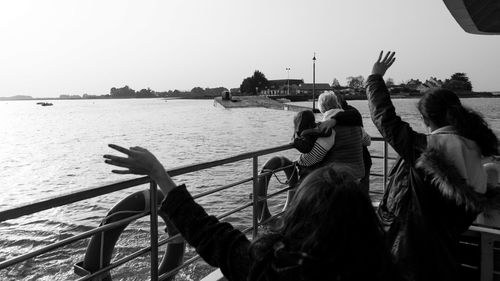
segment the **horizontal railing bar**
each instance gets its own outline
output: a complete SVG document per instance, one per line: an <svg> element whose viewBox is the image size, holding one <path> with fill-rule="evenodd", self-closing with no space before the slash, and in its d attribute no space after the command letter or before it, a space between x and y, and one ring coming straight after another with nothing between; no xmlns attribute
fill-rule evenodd
<svg viewBox="0 0 500 281"><path fill-rule="evenodd" d="M177 239L183 236L179 233L178 233L174 235L161 240L159 240L158 245L161 246L165 245L165 244Z"/></svg>
<svg viewBox="0 0 500 281"><path fill-rule="evenodd" d="M250 181L253 180L253 177L249 177L251 178L244 179L240 181L233 183L211 190L194 195L193 194L193 199L197 199L214 193L230 188Z"/></svg>
<svg viewBox="0 0 500 281"><path fill-rule="evenodd" d="M370 177L371 176L383 177L385 175L381 174L375 173L370 173Z"/></svg>
<svg viewBox="0 0 500 281"><path fill-rule="evenodd" d="M382 156L376 155L372 155L369 157L377 159L384 159L384 157ZM387 157L388 160L397 160L397 157Z"/></svg>
<svg viewBox="0 0 500 281"><path fill-rule="evenodd" d="M143 212L121 220L101 226L77 235L70 237L49 245L42 248L29 253L18 256L0 263L0 270L24 261L34 257L45 253L60 247L70 244L74 242L91 236L96 233L104 231L115 228L119 226L148 215L149 211L147 212Z"/></svg>
<svg viewBox="0 0 500 281"><path fill-rule="evenodd" d="M25 204L5 210L0 211L0 222L39 212L56 207L59 207L65 205L92 198L109 193L113 192L148 183L152 180L148 177L139 178L117 183L99 187L90 188L72 192L64 195L58 195L58 196L38 201Z"/></svg>
<svg viewBox="0 0 500 281"><path fill-rule="evenodd" d="M146 253L151 251L151 246L146 246L148 247L143 248L110 264L107 266L95 272L81 278L76 281L90 280L94 277L102 275L119 266L140 256Z"/></svg>
<svg viewBox="0 0 500 281"><path fill-rule="evenodd" d="M221 219L226 217L230 215L240 211L253 205L253 202L252 202L242 205L241 206L231 210L216 217L217 219Z"/></svg>
<svg viewBox="0 0 500 281"><path fill-rule="evenodd" d="M241 154L227 158L208 162L183 166L167 170L170 176L175 176L213 167L231 163L252 158L256 156L260 156L269 154L285 150L292 149L294 145L290 144L285 144L287 145L283 145L271 148Z"/></svg>
<svg viewBox="0 0 500 281"><path fill-rule="evenodd" d="M148 183L152 180L147 176L139 178L104 186L89 188L50 198L25 204L5 210L0 211L0 222L39 212L56 207L65 205L92 198L117 191ZM241 154L223 159L196 164L183 166L166 170L171 177L184 174L235 162L251 158L255 156L260 156L293 148L293 144L287 144L280 146Z"/></svg>
<svg viewBox="0 0 500 281"><path fill-rule="evenodd" d="M195 255L195 256L186 261L182 264L166 273L160 275L158 280L164 280L174 275L177 271L186 267L197 260L201 258L199 255Z"/></svg>
<svg viewBox="0 0 500 281"><path fill-rule="evenodd" d="M286 192L294 188L292 187L288 187L281 189L273 193L267 195L267 196L260 198L258 198L258 202L266 201L268 199L274 197L278 195Z"/></svg>
<svg viewBox="0 0 500 281"><path fill-rule="evenodd" d="M277 172L282 171L286 169L294 167L294 164L292 164L290 165L278 168L275 169L270 171L264 172L258 175L259 177L263 177L269 175L269 174L273 174Z"/></svg>

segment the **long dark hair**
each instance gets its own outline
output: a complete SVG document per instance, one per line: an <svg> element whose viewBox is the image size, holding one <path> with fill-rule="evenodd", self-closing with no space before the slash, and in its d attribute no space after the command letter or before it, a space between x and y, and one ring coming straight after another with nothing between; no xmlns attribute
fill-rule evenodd
<svg viewBox="0 0 500 281"><path fill-rule="evenodd" d="M483 156L490 156L498 153L498 140L496 136L482 117L473 110L463 106L455 93L449 90L443 89L438 89L428 92L422 97L418 103L418 109L424 118L424 120L431 120L436 126L441 127L449 125L453 126L459 135L472 140L476 142L480 148Z"/></svg>
<svg viewBox="0 0 500 281"><path fill-rule="evenodd" d="M310 110L304 110L299 112L295 115L293 120L294 124L294 137L299 137L302 132L302 131L307 129L314 128L316 124L315 122L315 118L314 113Z"/></svg>
<svg viewBox="0 0 500 281"><path fill-rule="evenodd" d="M264 236L252 243L250 254L254 263L252 267L249 280L391 280L392 268L388 252L384 243L383 232L369 198L361 189L348 168L338 168L324 167L316 170L306 177L301 184L289 209L284 213L282 227L274 234L269 234Z"/></svg>

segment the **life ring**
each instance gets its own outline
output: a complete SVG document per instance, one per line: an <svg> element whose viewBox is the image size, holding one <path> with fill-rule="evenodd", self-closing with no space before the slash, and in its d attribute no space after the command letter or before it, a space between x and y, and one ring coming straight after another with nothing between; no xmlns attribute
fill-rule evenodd
<svg viewBox="0 0 500 281"><path fill-rule="evenodd" d="M487 184L493 187L497 187L500 186L500 160L494 159L491 161L487 162L483 164L483 167L486 173L487 177Z"/></svg>
<svg viewBox="0 0 500 281"><path fill-rule="evenodd" d="M114 247L119 237L128 224L125 224L103 232L104 240L101 245L101 233L96 233L91 239L87 247L84 261L78 264L82 269L88 273L93 273L104 267L109 265ZM144 190L132 194L122 200L111 209L101 223L100 226L120 220L150 209L150 190ZM168 243L164 254L159 266L158 271L160 275L173 269L182 264L185 247L185 241L181 238ZM158 211L158 215L163 219L167 227L167 233L171 236L177 235L178 231L163 212ZM163 194L159 190L156 197L159 204L163 199ZM109 274L100 278L99 280L111 281L111 275ZM172 280L176 277L174 275L165 280ZM82 275L76 270L77 266L75 266L75 273Z"/></svg>
<svg viewBox="0 0 500 281"><path fill-rule="evenodd" d="M266 198L269 182L272 176L272 174L261 176L262 174L270 172L281 168L288 167L283 170L286 176L289 187L294 187L298 181L298 177L296 167L292 164L294 163L287 158L282 156L274 156L265 163L262 168L259 174L258 188L257 193L257 197L262 200L257 205L257 211L259 215L259 222L262 222L266 220L271 217L271 214L268 207ZM294 194L294 190L289 190L287 195L287 199L283 210L285 210L291 202Z"/></svg>

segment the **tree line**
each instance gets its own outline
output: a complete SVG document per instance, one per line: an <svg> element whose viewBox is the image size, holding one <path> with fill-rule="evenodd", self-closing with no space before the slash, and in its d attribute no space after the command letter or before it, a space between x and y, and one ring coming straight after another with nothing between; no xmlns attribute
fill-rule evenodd
<svg viewBox="0 0 500 281"><path fill-rule="evenodd" d="M412 79L396 84L392 78L386 78L386 84L392 93L415 93L424 91L427 89L439 87L449 89L461 93L472 92L472 84L466 73L453 73L449 79L442 80L432 77L423 82L418 79ZM240 86L240 92L246 94L251 94L256 95L260 91L265 89L269 86L269 82L265 75L257 69L252 76L244 78ZM346 85L341 85L338 79L334 78L331 84L332 89L337 90L344 90L349 89L355 92L360 92L364 90L365 78L361 75L356 76L350 76L346 78Z"/></svg>
<svg viewBox="0 0 500 281"><path fill-rule="evenodd" d="M209 98L220 96L223 91L228 91L228 89L224 87L207 88L195 87L189 91L173 90L163 91L163 92L151 90L148 86L148 88L137 91L133 89L126 85L126 86L119 88L114 87L110 89L110 93L103 95L95 95L83 94L82 96L78 95L60 95L59 98L64 99L97 99L116 98L120 99L129 98L156 98L160 97L165 98L171 97L172 98Z"/></svg>
<svg viewBox="0 0 500 281"><path fill-rule="evenodd" d="M161 92L152 90L150 87L136 91L127 85L121 88L111 87L109 94L101 95L93 95L83 94L82 96L76 95L60 95L59 98L70 99L77 99L81 98L88 99L113 98L154 98L158 97L169 98L211 98L220 96L225 91L229 91L228 88L222 87L209 88L195 87L189 91L171 90ZM423 82L418 79L412 79L396 84L392 78L387 78L386 83L391 93L395 94L402 93L417 93L421 92L427 88L441 87L455 91L459 93L471 93L473 88L472 84L466 73L453 73L449 79L442 80L432 77ZM269 81L261 71L255 70L252 76L244 78L240 85L239 89L231 89L231 93L239 91L242 94L255 95L269 87ZM359 93L363 92L365 79L362 75L346 77L346 85L341 85L338 79L334 78L331 84L332 90L351 90L355 93Z"/></svg>

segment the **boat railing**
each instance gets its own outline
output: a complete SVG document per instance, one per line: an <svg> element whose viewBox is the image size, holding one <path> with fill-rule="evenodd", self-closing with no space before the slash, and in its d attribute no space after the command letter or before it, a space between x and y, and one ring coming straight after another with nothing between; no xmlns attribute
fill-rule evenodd
<svg viewBox="0 0 500 281"><path fill-rule="evenodd" d="M0 222L13 219L81 201L142 185L149 184L150 202L150 209L121 220L100 226L95 228L59 241L32 251L0 262L0 271L27 260L75 242L126 224L143 217L150 216L150 245L124 257L114 261L107 266L93 273L89 273L77 280L90 280L107 274L113 269L145 254L150 253L150 264L151 280L165 280L173 276L181 269L186 267L199 259L197 255L187 260L181 265L164 274L158 275L158 247L180 238L179 234L159 240L158 235L158 224L157 185L150 177L146 176L98 187L84 189L22 205L0 211ZM200 198L246 183L252 182L252 194L257 194L260 177L268 176L285 168L259 174L259 157L288 150L294 148L289 144L241 154L223 159L179 167L167 170L172 177L246 160L252 160L252 176L244 179L234 182L192 196L196 199ZM259 202L271 198L288 191L289 186L283 186L279 190L264 197L251 196L251 201L218 216L220 220L252 206L252 225L242 231L246 233L252 232L254 239L258 234L259 226L281 214L279 212L265 221L259 222L259 216L257 206ZM383 178L383 189L387 181L388 167L388 161L395 158L389 156L387 143L381 138L373 137L372 141L383 142L382 155L373 155L372 158L383 160L382 174L373 173L369 175Z"/></svg>

